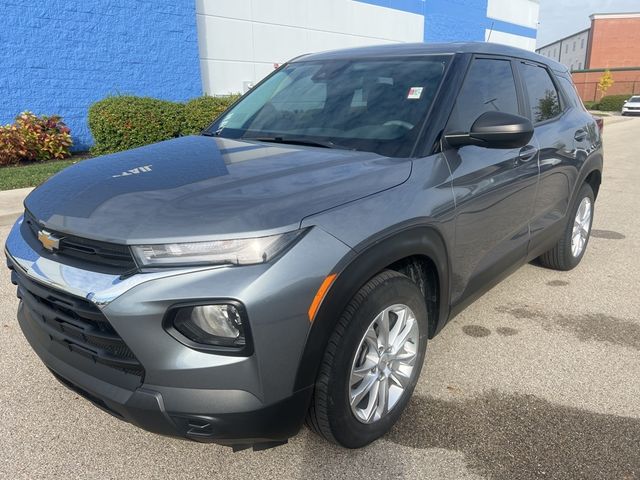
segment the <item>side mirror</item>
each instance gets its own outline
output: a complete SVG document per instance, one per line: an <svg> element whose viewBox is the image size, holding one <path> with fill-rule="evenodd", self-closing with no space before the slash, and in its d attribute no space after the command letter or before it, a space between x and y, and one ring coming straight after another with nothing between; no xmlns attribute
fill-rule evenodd
<svg viewBox="0 0 640 480"><path fill-rule="evenodd" d="M469 133L457 133L445 134L445 138L451 147L459 147L467 145L473 145L494 148L517 148L525 146L533 136L534 130L533 126L530 120L522 116L496 111L489 111L480 115L472 125Z"/></svg>

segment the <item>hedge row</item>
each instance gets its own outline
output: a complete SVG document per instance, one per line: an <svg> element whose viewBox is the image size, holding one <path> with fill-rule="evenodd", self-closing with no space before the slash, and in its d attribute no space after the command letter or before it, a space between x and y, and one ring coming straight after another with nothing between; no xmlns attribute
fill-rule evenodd
<svg viewBox="0 0 640 480"><path fill-rule="evenodd" d="M89 110L88 122L95 142L90 152L97 155L116 152L157 142L184 135L197 134L205 128L238 98L238 94L220 97L203 96L189 101L183 104L145 97L127 96L108 97L93 104Z"/></svg>
<svg viewBox="0 0 640 480"><path fill-rule="evenodd" d="M621 111L624 103L627 100L633 95L631 94L624 94L622 95L613 95L605 96L598 102L584 102L586 107L591 110L610 111Z"/></svg>

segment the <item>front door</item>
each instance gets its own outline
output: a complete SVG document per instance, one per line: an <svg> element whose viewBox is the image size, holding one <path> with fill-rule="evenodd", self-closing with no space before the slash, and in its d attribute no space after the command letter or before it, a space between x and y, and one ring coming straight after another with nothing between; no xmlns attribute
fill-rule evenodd
<svg viewBox="0 0 640 480"><path fill-rule="evenodd" d="M497 281L504 274L524 262L529 238L529 225L532 215L539 173L537 145L533 142L522 148L497 149L474 146L466 146L456 149L449 148L444 152L451 168L453 189L456 204L455 239L452 255L452 270L455 274L452 283L452 303L454 307L466 300L470 300ZM496 57L475 57L472 61L445 132L469 132L472 123L483 113L489 111L501 111L525 116L524 103L519 95L514 73L515 63L508 59Z"/></svg>

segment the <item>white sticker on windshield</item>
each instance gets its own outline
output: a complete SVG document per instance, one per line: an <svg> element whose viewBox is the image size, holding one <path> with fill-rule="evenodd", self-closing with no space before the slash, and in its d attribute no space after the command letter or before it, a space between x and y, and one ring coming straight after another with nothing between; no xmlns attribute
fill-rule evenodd
<svg viewBox="0 0 640 480"><path fill-rule="evenodd" d="M407 99L420 99L423 91L423 87L411 87L408 92Z"/></svg>

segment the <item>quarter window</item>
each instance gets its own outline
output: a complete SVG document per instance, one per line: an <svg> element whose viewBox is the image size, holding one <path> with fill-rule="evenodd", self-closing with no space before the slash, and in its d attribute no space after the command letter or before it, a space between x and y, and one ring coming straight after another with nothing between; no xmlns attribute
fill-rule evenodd
<svg viewBox="0 0 640 480"><path fill-rule="evenodd" d="M522 68L522 75L526 85L531 113L531 117L534 123L542 122L554 118L560 114L561 108L558 93L546 69L535 65L525 64L521 64Z"/></svg>
<svg viewBox="0 0 640 480"><path fill-rule="evenodd" d="M574 85L571 81L564 77L558 76L559 83L566 95L565 96L568 100L571 105L575 107L581 107L582 103Z"/></svg>
<svg viewBox="0 0 640 480"><path fill-rule="evenodd" d="M509 60L486 59L475 59L470 67L450 118L448 130L452 132L469 132L473 122L483 113L490 111L500 111L515 114L519 114L516 88L511 64Z"/></svg>

